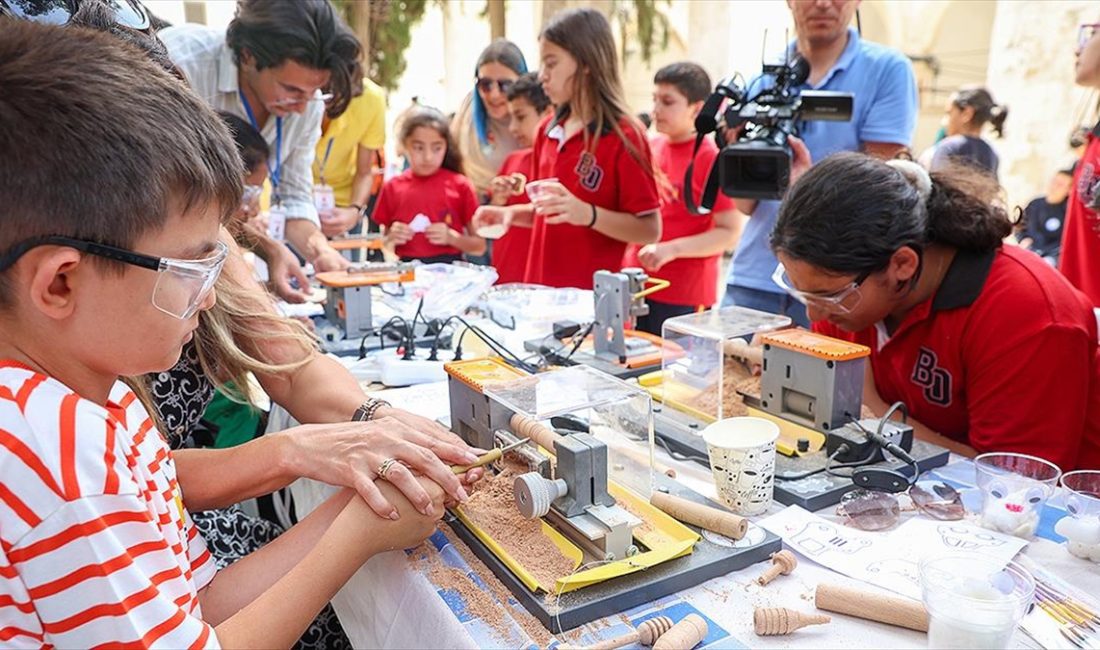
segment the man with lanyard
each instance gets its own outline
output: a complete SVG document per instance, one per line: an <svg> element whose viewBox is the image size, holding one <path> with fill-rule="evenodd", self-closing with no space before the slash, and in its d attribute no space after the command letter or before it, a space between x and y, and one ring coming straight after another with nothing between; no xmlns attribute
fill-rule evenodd
<svg viewBox="0 0 1100 650"><path fill-rule="evenodd" d="M313 196L312 164L325 104L320 88L332 90L331 104L340 111L351 98L351 71L360 54L360 45L326 0L303 0L299 2L266 2L258 0L241 0L235 17L224 34L200 25L184 25L166 28L159 33L177 67L184 73L193 90L217 110L227 111L248 119L267 141L273 151L268 170L272 187L271 234L277 238L284 234L281 222L285 222L285 239L320 271L345 269L350 263L329 245L323 234Z"/></svg>
<svg viewBox="0 0 1100 650"><path fill-rule="evenodd" d="M854 98L852 119L847 122L806 121L800 124L800 136L807 146L815 163L839 151L861 151L882 158L891 158L907 148L915 126L917 109L917 88L910 63L902 53L861 39L858 30L848 27L859 6L859 0L788 0L797 31L797 40L788 46L788 56L800 55L810 63L810 79L800 88L852 93ZM749 217L730 268L723 305L736 305L789 316L804 327L809 325L805 308L771 280L778 263L767 242L780 207L780 201L738 199L737 207ZM761 76L749 83L750 97L772 79Z"/></svg>

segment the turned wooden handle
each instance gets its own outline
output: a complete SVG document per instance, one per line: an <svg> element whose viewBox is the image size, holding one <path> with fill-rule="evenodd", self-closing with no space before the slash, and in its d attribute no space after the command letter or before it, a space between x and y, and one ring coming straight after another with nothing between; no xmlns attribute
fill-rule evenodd
<svg viewBox="0 0 1100 650"><path fill-rule="evenodd" d="M653 650L690 650L706 638L708 631L708 626L705 620L697 614L689 614L678 622L669 630L658 638L653 645Z"/></svg>
<svg viewBox="0 0 1100 650"><path fill-rule="evenodd" d="M906 598L886 595L875 592L868 592L860 589L828 584L819 584L816 589L815 606L820 609L924 632L928 631L928 615L924 607L920 602Z"/></svg>
<svg viewBox="0 0 1100 650"><path fill-rule="evenodd" d="M541 447L551 454L555 454L555 450L554 443L560 436L548 427L536 421L522 415L516 414L511 417L510 423L513 433L519 438L529 438Z"/></svg>
<svg viewBox="0 0 1100 650"><path fill-rule="evenodd" d="M726 536L736 540L742 539L747 531L748 523L746 519L728 512L701 504L693 502L683 498L660 492L654 492L650 499L650 504L677 519Z"/></svg>
<svg viewBox="0 0 1100 650"><path fill-rule="evenodd" d="M743 359L750 364L763 365L763 347L759 345L752 345L739 338L733 338L723 342L723 350L725 355L737 357Z"/></svg>
<svg viewBox="0 0 1100 650"><path fill-rule="evenodd" d="M560 645L556 647L560 650L613 650L637 643L639 640L639 635L637 631L630 632L610 639L603 640L593 644L585 646L569 645Z"/></svg>

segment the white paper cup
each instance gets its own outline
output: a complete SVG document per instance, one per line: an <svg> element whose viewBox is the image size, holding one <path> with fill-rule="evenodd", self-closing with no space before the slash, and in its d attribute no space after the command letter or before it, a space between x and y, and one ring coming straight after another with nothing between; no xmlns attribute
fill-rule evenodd
<svg viewBox="0 0 1100 650"><path fill-rule="evenodd" d="M503 224L491 224L489 225L482 226L476 230L477 236L487 239L500 239L507 231L507 227Z"/></svg>
<svg viewBox="0 0 1100 650"><path fill-rule="evenodd" d="M773 497L776 444L779 434L779 427L769 420L755 417L734 417L714 422L703 431L702 435L707 446L710 463L719 499L739 515L750 516L764 513L770 507Z"/></svg>
<svg viewBox="0 0 1100 650"><path fill-rule="evenodd" d="M547 189L551 183L557 183L560 181L556 178L547 178L527 182L525 188L527 194L532 202L538 202L541 197L547 195Z"/></svg>

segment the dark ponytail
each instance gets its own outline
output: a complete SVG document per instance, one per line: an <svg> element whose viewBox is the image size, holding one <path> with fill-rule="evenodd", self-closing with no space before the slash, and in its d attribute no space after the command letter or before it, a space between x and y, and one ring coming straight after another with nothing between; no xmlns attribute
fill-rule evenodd
<svg viewBox="0 0 1100 650"><path fill-rule="evenodd" d="M422 127L429 128L437 131L446 142L447 150L441 165L442 168L460 174L464 174L463 157L455 142L449 126L449 121L445 115L436 108L418 105L411 108L402 118L398 140L403 145L417 128Z"/></svg>
<svg viewBox="0 0 1100 650"><path fill-rule="evenodd" d="M996 201L1000 191L995 180L978 170L951 165L931 175L932 189L926 198L902 172L881 160L860 153L838 153L814 166L791 188L781 207L771 238L771 245L774 251L838 274L872 273L885 269L896 250L908 246L920 252L928 245L933 243L976 252L995 250L1012 230L1008 215Z"/></svg>
<svg viewBox="0 0 1100 650"><path fill-rule="evenodd" d="M1008 113L1007 107L995 103L990 92L984 87L969 86L961 88L952 99L953 104L961 109L969 107L975 111L971 123L978 128L989 122L999 138L1004 137L1004 126Z"/></svg>

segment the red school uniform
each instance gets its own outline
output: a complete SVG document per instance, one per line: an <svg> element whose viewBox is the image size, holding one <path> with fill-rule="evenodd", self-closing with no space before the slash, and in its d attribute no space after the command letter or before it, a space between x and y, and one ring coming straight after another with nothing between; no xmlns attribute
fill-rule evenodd
<svg viewBox="0 0 1100 650"><path fill-rule="evenodd" d="M500 238L493 242L491 260L498 273L498 284L523 282L531 241L531 228L519 227L512 227ZM529 178L532 172L533 148L524 148L513 152L505 159L498 173L499 176L507 176L517 172ZM506 205L527 204L531 201L525 192L510 197Z"/></svg>
<svg viewBox="0 0 1100 650"><path fill-rule="evenodd" d="M662 242L692 236L712 230L714 226L713 212L722 212L734 209L733 200L719 192L715 201L712 214L694 215L688 211L684 201L683 181L694 150L694 139L674 144L663 134L650 139L654 162L667 175L674 191L661 205ZM703 258L685 258L673 260L651 274L668 281L672 284L652 297L651 301L675 305L710 308L716 300L720 254ZM719 150L712 139L707 138L703 142L696 157L693 172L693 195L698 201ZM637 254L641 246L628 244L623 267L641 267Z"/></svg>
<svg viewBox="0 0 1100 650"><path fill-rule="evenodd" d="M1089 208L1100 186L1100 123L1089 133L1086 151L1077 166L1067 205L1059 268L1072 284L1088 296L1095 307L1100 307L1100 214Z"/></svg>
<svg viewBox="0 0 1100 650"><path fill-rule="evenodd" d="M474 188L465 176L446 169L441 169L430 176L420 177L408 170L386 182L372 214L372 219L380 225L388 226L396 222L410 223L419 215L424 215L432 224L441 222L460 233L464 232L469 221L479 205ZM395 248L396 254L403 259L418 259L449 255L461 255L461 251L453 247L432 245L423 232L415 234L409 242Z"/></svg>
<svg viewBox="0 0 1100 650"><path fill-rule="evenodd" d="M622 140L609 127L598 136L593 153L587 150L583 129L564 141L563 123L567 114L560 114L545 118L539 127L533 149L533 172L536 179L556 177L570 192L582 201L609 210L641 215L658 211L659 202L655 178L629 151ZM595 270L620 270L626 244L587 227L564 224L548 225L544 217L536 215L533 223L531 248L525 275L525 281L557 287L592 288ZM647 163L651 160L648 142L628 118L619 121L619 126L641 159Z"/></svg>
<svg viewBox="0 0 1100 650"><path fill-rule="evenodd" d="M1097 322L1088 300L1032 252L1008 245L995 252L982 254L959 251L935 296L913 308L891 336L881 324L857 333L845 332L825 321L813 324L817 332L869 346L876 388L887 403L904 402L913 418L937 432L975 448L979 452L1000 451L1030 454L1050 460L1065 470L1100 467L1100 356L1097 345Z"/></svg>

